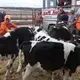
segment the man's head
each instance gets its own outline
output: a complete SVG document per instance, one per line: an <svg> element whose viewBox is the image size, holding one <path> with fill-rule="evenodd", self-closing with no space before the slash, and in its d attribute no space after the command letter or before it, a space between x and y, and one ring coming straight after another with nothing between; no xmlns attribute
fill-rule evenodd
<svg viewBox="0 0 80 80"><path fill-rule="evenodd" d="M75 12L75 8L71 8L71 13L74 14Z"/></svg>
<svg viewBox="0 0 80 80"><path fill-rule="evenodd" d="M10 15L6 15L5 18L4 18L6 23L9 24L11 20L11 19Z"/></svg>
<svg viewBox="0 0 80 80"><path fill-rule="evenodd" d="M62 6L61 8L60 6L59 11L59 13L62 13L64 11Z"/></svg>

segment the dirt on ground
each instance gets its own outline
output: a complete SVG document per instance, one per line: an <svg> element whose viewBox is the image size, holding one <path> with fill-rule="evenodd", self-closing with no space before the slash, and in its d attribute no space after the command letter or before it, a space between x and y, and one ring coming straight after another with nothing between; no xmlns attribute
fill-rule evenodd
<svg viewBox="0 0 80 80"><path fill-rule="evenodd" d="M26 79L29 80L51 80L51 73L46 72L46 73L43 72L37 69L31 73L31 75ZM18 60L16 60L13 65L12 72L13 73L10 73L9 77L8 75L8 80L22 80L22 72L18 73L16 73L17 68L18 64ZM6 67L8 60L0 60L0 80L4 80L4 76L6 71ZM62 73L62 72L63 71L59 70L55 72L54 75L54 80L63 80ZM77 72L73 74L71 78L73 79L71 80L80 80L80 66L78 69L77 67Z"/></svg>

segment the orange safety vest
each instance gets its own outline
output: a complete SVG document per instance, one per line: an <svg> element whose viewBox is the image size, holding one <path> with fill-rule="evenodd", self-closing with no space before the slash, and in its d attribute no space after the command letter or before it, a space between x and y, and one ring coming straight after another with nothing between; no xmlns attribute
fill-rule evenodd
<svg viewBox="0 0 80 80"><path fill-rule="evenodd" d="M76 29L79 30L80 30L80 16L77 20L76 25Z"/></svg>

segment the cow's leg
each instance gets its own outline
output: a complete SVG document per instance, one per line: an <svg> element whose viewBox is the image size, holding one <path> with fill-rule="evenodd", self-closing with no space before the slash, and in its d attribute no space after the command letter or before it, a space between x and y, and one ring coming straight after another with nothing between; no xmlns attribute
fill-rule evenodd
<svg viewBox="0 0 80 80"><path fill-rule="evenodd" d="M70 75L69 80L73 80L71 76Z"/></svg>
<svg viewBox="0 0 80 80"><path fill-rule="evenodd" d="M28 62L28 64L25 69L26 69L25 72L22 72L22 79L25 80L26 80L26 79L30 74L33 70L33 68Z"/></svg>
<svg viewBox="0 0 80 80"><path fill-rule="evenodd" d="M63 80L67 80L69 76L69 71L68 70L64 70Z"/></svg>
<svg viewBox="0 0 80 80"><path fill-rule="evenodd" d="M54 80L54 72L52 72L52 79L50 80Z"/></svg>
<svg viewBox="0 0 80 80"><path fill-rule="evenodd" d="M42 72L46 73L47 71L42 68L40 63L38 61L37 64L33 67L35 68L39 68Z"/></svg>
<svg viewBox="0 0 80 80"><path fill-rule="evenodd" d="M11 55L11 57L7 64L7 70L5 74L4 80L6 80L11 70L12 66L13 63L16 58L17 55L13 56L15 55Z"/></svg>
<svg viewBox="0 0 80 80"><path fill-rule="evenodd" d="M22 67L21 56L22 51L20 49L19 51L19 55L18 53L19 57L19 63L18 67L17 72L21 72L20 71Z"/></svg>
<svg viewBox="0 0 80 80"><path fill-rule="evenodd" d="M31 66L28 62L28 65L26 67L26 71L22 73L22 76L23 80L27 80L26 79L28 76L28 74L29 76L31 72L37 68L38 68L44 72L46 71L44 70L43 69L38 61L34 66Z"/></svg>
<svg viewBox="0 0 80 80"><path fill-rule="evenodd" d="M4 80L7 80L10 70L10 64L12 63L12 59L10 59L7 64L7 69L5 75Z"/></svg>
<svg viewBox="0 0 80 80"><path fill-rule="evenodd" d="M73 80L72 73L76 71L74 70L73 70L69 72L69 80Z"/></svg>

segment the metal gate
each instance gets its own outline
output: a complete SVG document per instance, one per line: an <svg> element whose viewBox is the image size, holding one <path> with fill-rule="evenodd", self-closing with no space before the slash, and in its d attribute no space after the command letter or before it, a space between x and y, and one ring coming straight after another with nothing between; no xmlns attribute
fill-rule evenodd
<svg viewBox="0 0 80 80"><path fill-rule="evenodd" d="M13 22L17 25L22 27L22 26L26 27L24 26L30 25L34 25L34 21L36 18L36 15L41 12L41 8L29 8L15 7L0 7L0 10L1 12L6 11L7 14L12 16L11 17L12 22ZM35 18L35 19L34 19L34 18Z"/></svg>

